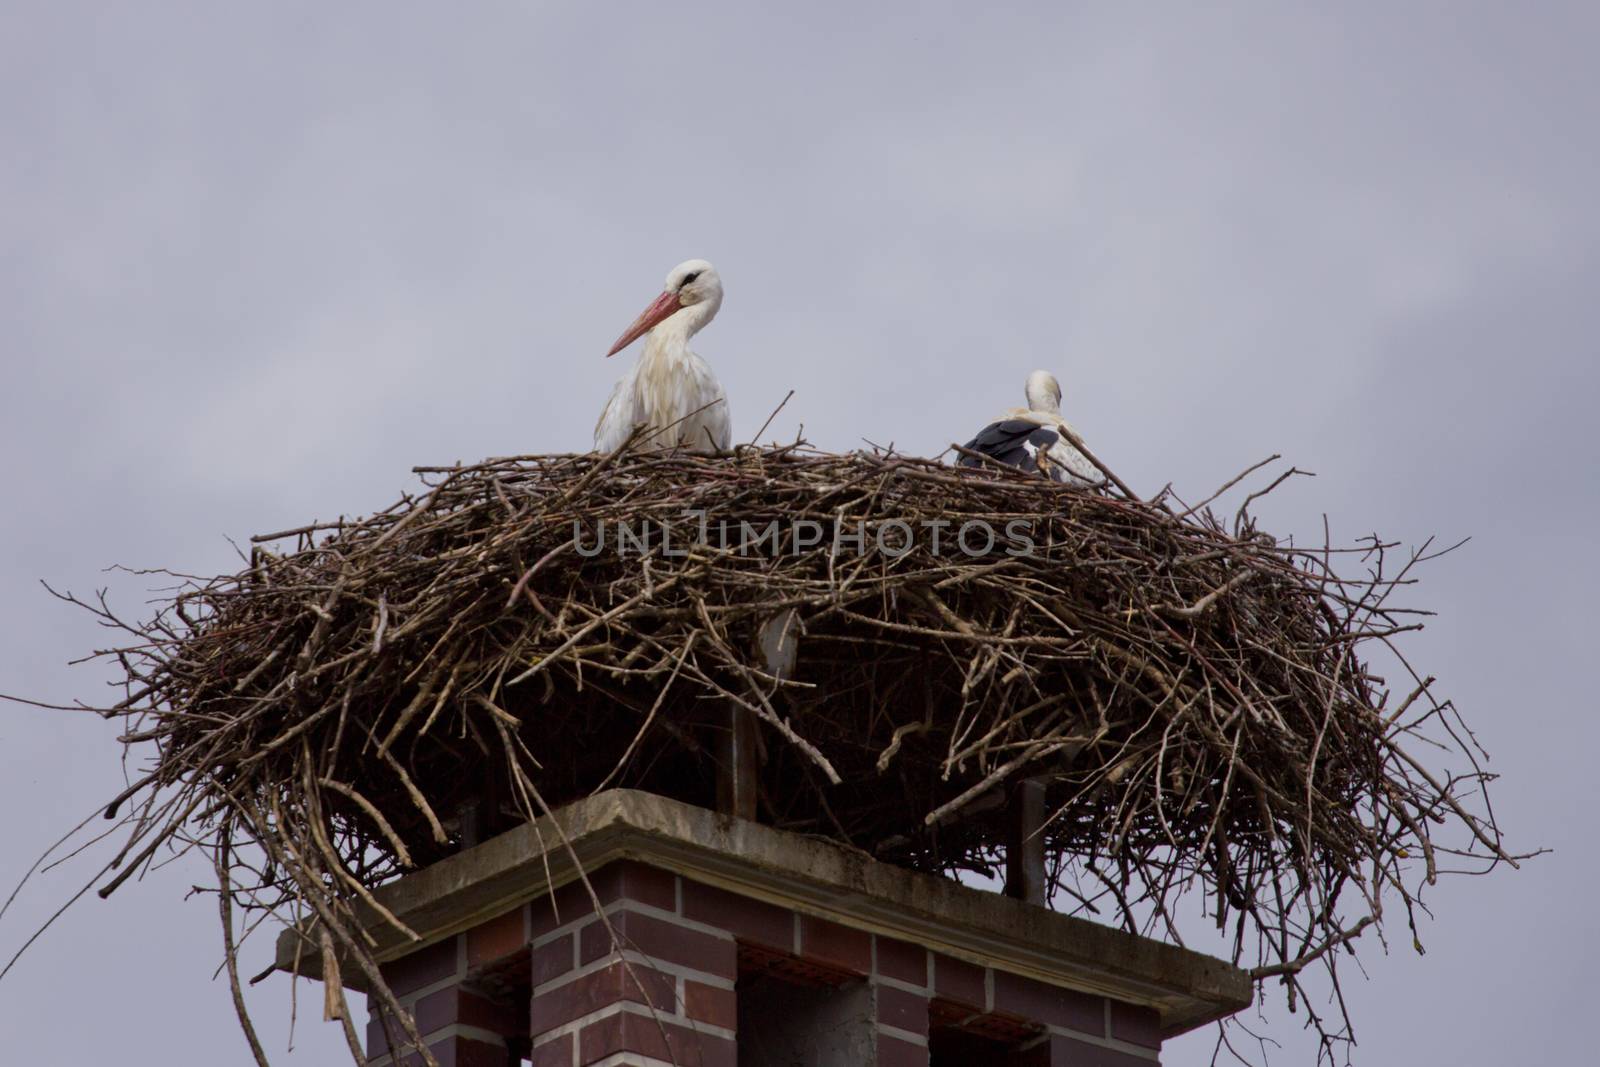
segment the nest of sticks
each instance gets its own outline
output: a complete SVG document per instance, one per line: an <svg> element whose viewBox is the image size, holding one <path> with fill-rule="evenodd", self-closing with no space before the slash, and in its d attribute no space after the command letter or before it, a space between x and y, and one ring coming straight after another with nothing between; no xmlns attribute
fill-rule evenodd
<svg viewBox="0 0 1600 1067"><path fill-rule="evenodd" d="M1480 754L1453 711L1416 675L1392 691L1364 662L1419 622L1392 602L1421 558L1374 538L1346 549L1285 545L1256 530L1245 506L1225 522L1209 507L1064 488L1005 468L963 469L891 454L825 454L797 445L712 457L644 452L519 458L420 471L424 487L373 516L259 537L238 574L181 582L150 622L124 623L102 602L81 602L131 639L107 655L125 672L124 700L103 712L123 717L138 777L106 811L126 826L126 846L100 881L102 896L173 849L199 849L212 859L235 991L236 932L266 918L316 917L326 951L357 960L377 997L392 1002L353 918L373 887L459 848L465 811L489 808L488 821L532 817L611 785L641 788L711 805L731 707L760 721L759 818L777 827L825 836L887 861L934 873L993 872L1004 841L1000 797L1022 778L1046 783L1046 847L1054 905L1174 941L1203 913L1235 962L1299 995L1306 967L1332 964L1365 928L1397 913L1413 926L1423 890L1448 866L1510 862L1488 806Z"/></svg>

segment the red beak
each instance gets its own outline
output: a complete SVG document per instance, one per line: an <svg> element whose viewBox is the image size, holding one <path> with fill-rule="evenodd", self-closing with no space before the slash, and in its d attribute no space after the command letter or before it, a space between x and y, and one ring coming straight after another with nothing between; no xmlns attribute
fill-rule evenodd
<svg viewBox="0 0 1600 1067"><path fill-rule="evenodd" d="M659 323L678 311L681 307L677 292L664 292L649 305L615 343L607 354L608 357L616 354Z"/></svg>

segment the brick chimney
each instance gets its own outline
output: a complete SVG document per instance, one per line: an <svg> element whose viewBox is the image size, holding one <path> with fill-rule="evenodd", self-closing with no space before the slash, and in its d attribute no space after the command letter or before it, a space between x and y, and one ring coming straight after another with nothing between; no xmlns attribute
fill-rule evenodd
<svg viewBox="0 0 1600 1067"><path fill-rule="evenodd" d="M1037 1067L1153 1067L1165 1038L1238 1011L1251 1002L1248 977L1222 961L943 879L880 863L845 848L645 793L617 790L586 799L384 887L375 896L423 938L409 943L382 920L369 923L386 980L407 1007L440 1067L498 1067L531 1061L537 1067L954 1067L973 1064ZM366 1030L373 1067L422 1063L393 1020L375 1014ZM278 942L279 967L311 976L318 958L291 929Z"/></svg>

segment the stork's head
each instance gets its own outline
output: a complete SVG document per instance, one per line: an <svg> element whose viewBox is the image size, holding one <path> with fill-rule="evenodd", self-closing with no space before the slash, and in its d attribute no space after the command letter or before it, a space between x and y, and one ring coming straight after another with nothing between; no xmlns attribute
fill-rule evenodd
<svg viewBox="0 0 1600 1067"><path fill-rule="evenodd" d="M1062 394L1060 386L1056 378L1045 370L1035 370L1026 378L1025 393L1029 409L1033 411L1059 414Z"/></svg>
<svg viewBox="0 0 1600 1067"><path fill-rule="evenodd" d="M691 259L680 264L669 273L665 281L664 292L677 294L680 305L686 307L709 302L720 303L722 295L722 284L715 268L710 262L702 259Z"/></svg>
<svg viewBox="0 0 1600 1067"><path fill-rule="evenodd" d="M695 333L715 315L722 301L723 291L720 278L712 264L702 259L690 259L676 266L667 276L663 291L645 310L615 343L607 355L614 355L659 324L684 312L682 324L686 336Z"/></svg>

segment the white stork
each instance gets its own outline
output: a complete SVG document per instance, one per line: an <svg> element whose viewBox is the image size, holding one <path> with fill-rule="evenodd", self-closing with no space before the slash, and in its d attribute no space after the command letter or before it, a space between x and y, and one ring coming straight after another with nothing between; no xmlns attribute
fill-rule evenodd
<svg viewBox="0 0 1600 1067"><path fill-rule="evenodd" d="M639 446L648 449L683 448L692 451L726 451L731 445L731 420L725 393L708 364L688 348L689 339L711 321L722 303L723 288L715 268L705 260L692 259L678 265L668 274L664 289L606 353L613 356L648 331L644 352L614 388L595 428L594 443L598 451L609 452L621 446L638 426L647 428Z"/></svg>
<svg viewBox="0 0 1600 1067"><path fill-rule="evenodd" d="M985 427L963 447L1027 471L1037 471L1056 481L1082 488L1099 487L1106 478L1071 442L1083 440L1060 413L1061 389L1055 377L1046 371L1036 370L1028 376L1025 387L1028 409L1011 409L999 419ZM981 460L964 455L958 460L961 466L981 466Z"/></svg>

